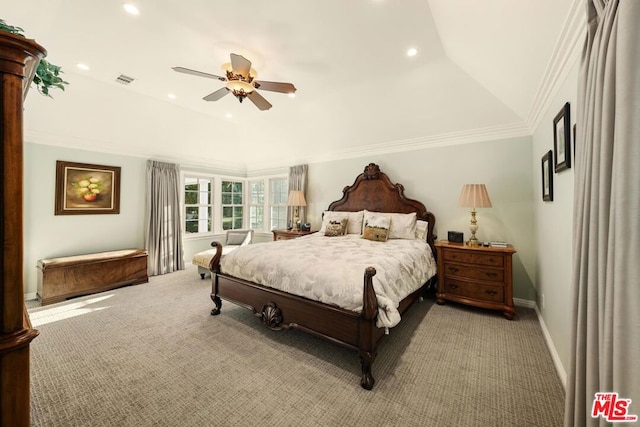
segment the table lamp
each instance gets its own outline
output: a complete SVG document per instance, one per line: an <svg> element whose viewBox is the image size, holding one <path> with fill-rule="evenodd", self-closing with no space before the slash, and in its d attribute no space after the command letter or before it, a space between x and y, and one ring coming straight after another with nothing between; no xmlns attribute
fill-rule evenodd
<svg viewBox="0 0 640 427"><path fill-rule="evenodd" d="M491 201L490 201L486 187L484 184L464 184L458 202L458 207L471 207L471 221L470 225L471 237L467 243L470 246L478 246L478 241L475 234L478 229L478 226L476 218L476 208L481 208L492 207Z"/></svg>
<svg viewBox="0 0 640 427"><path fill-rule="evenodd" d="M294 208L293 228L296 230L300 230L299 207L302 206L306 206L306 201L303 192L298 190L291 190L288 195L287 206L293 206Z"/></svg>

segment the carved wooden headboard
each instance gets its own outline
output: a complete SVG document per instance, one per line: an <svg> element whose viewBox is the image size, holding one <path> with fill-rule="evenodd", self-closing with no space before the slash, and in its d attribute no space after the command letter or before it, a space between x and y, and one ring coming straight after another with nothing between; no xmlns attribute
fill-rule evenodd
<svg viewBox="0 0 640 427"><path fill-rule="evenodd" d="M434 242L435 238L433 233L435 222L435 215L427 210L424 204L416 200L405 198L403 185L398 183L393 184L385 173L381 172L378 165L371 163L364 168L364 172L357 176L353 184L343 188L343 197L339 200L332 202L327 209L333 211L359 211L364 209L375 212L408 213L416 212L417 218L428 222L428 229L427 240L435 254Z"/></svg>

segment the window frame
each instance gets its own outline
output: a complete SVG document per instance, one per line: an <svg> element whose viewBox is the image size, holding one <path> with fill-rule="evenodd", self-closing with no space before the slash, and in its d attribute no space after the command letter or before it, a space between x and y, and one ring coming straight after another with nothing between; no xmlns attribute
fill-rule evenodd
<svg viewBox="0 0 640 427"><path fill-rule="evenodd" d="M286 202L288 195L288 176L271 176L265 178L267 185L269 189L269 197L266 201L268 208L266 209L269 220L268 224L270 229L267 231L272 231L276 229L282 229L287 227L287 207ZM285 196L285 201L281 204L272 204L271 185L271 180L284 180ZM273 224L272 211L272 207L284 207L285 209L284 227L280 227L279 224L272 228Z"/></svg>
<svg viewBox="0 0 640 427"><path fill-rule="evenodd" d="M216 177L213 175L199 172L183 171L181 174L181 192L180 196L181 212L186 216L183 218L181 218L181 227L183 239L194 239L213 236L215 234L216 224L216 193ZM211 231L191 233L187 233L186 228L187 219L186 215L187 205L185 198L186 192L187 179L195 179L199 180L206 179L211 183L211 195L210 204L189 204L189 206L207 206L211 208L212 224Z"/></svg>
<svg viewBox="0 0 640 427"><path fill-rule="evenodd" d="M266 234L271 233L271 195L270 180L275 179L284 179L285 183L285 188L288 188L288 174L284 173L278 174L247 177L235 176L211 173L188 169L183 169L180 174L181 180L181 187L180 202L182 215L186 215L185 191L187 178L203 179L207 179L211 181L212 185L211 198L212 196L212 212L213 222L212 231L208 232L186 233L186 217L181 218L181 227L183 236L183 240L191 240L207 238L226 233L223 227L222 181L242 182L243 186L242 196L243 198L243 228L250 227L250 223L251 207L256 205L251 203L251 182L262 181L264 186L263 211L263 229L254 229L256 233L261 233Z"/></svg>
<svg viewBox="0 0 640 427"><path fill-rule="evenodd" d="M219 224L221 233L225 233L230 230L237 229L244 229L248 223L246 212L248 212L247 207L247 178L231 177L222 177L218 186L217 186L220 192L218 200L220 201L220 219ZM238 228L224 229L224 219L223 212L225 207L242 207L243 214L242 215L242 225ZM241 204L232 203L228 204L223 203L222 197L224 193L222 186L224 182L231 182L232 184L239 183L242 185L242 189L240 193L242 200ZM236 217L232 216L232 226ZM232 191L230 195L238 194Z"/></svg>

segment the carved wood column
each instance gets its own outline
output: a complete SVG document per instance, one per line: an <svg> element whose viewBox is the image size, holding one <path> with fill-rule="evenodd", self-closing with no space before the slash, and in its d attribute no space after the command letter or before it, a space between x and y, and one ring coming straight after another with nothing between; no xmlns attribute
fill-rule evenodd
<svg viewBox="0 0 640 427"><path fill-rule="evenodd" d="M30 401L29 344L39 333L31 327L24 304L23 265L23 102L39 60L46 55L46 51L34 41L0 31L0 140L2 144L0 151L0 237L3 243L0 255L0 426L29 426Z"/></svg>

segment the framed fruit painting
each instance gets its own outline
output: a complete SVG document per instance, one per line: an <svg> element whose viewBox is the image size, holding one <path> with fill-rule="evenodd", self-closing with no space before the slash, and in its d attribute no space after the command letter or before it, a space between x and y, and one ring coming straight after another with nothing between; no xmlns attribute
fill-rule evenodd
<svg viewBox="0 0 640 427"><path fill-rule="evenodd" d="M55 215L100 214L119 214L120 200L120 167L61 161L56 161Z"/></svg>

